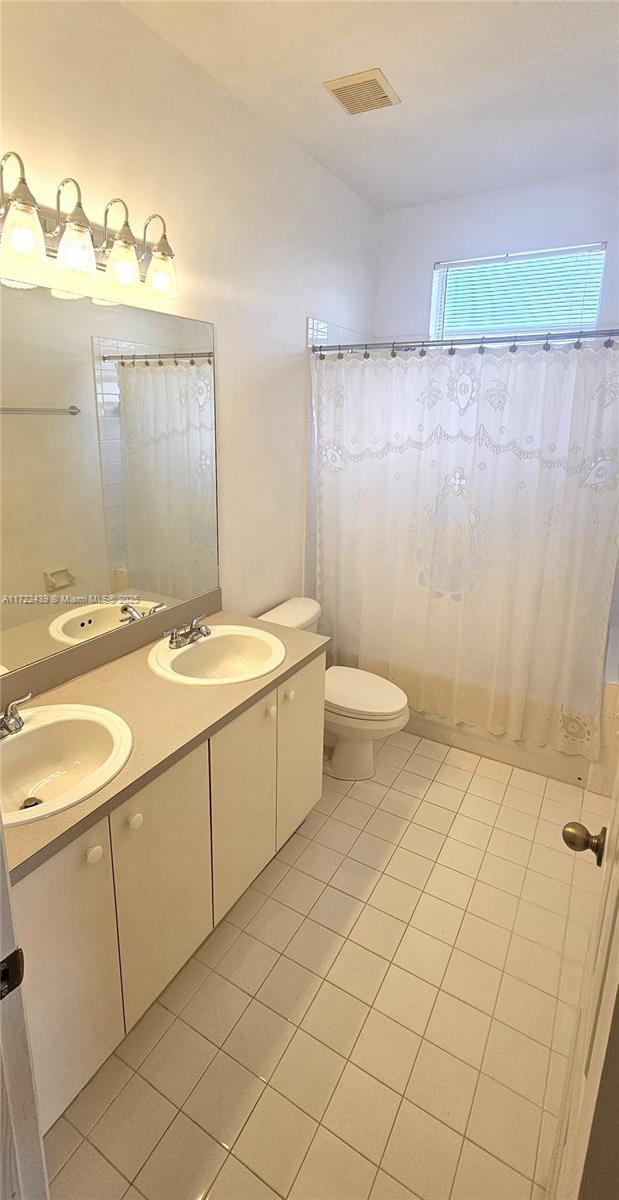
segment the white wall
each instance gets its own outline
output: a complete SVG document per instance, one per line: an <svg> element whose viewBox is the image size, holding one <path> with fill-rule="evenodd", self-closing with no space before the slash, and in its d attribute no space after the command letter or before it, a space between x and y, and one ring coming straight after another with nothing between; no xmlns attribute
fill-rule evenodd
<svg viewBox="0 0 619 1200"><path fill-rule="evenodd" d="M25 156L29 185L43 204L53 202L58 181L73 174L82 182L86 211L97 221L112 195L126 198L136 235L145 217L156 208L167 218L169 237L178 257L179 299L170 309L215 324L217 357L221 557L224 603L253 614L302 589L304 548L305 393L304 318L315 313L344 327L370 327L373 220L368 205L316 162L257 121L240 104L117 3L76 4L60 2L3 5L3 145Z"/></svg>
<svg viewBox="0 0 619 1200"><path fill-rule="evenodd" d="M604 241L609 241L600 320L601 325L619 324L619 176L610 172L582 175L508 191L496 191L406 208L384 214L378 220L378 276L374 326L377 336L386 338L416 336L429 333L433 262Z"/></svg>

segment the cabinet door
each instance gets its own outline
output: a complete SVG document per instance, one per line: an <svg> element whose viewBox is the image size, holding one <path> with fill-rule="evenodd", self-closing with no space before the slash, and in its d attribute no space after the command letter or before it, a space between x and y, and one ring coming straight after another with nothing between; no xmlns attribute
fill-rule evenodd
<svg viewBox="0 0 619 1200"><path fill-rule="evenodd" d="M126 1026L129 1030L166 986L212 929L212 910L208 762L208 747L204 745L189 753L111 814L112 845Z"/></svg>
<svg viewBox="0 0 619 1200"><path fill-rule="evenodd" d="M277 695L273 692L254 705L210 739L211 764L214 916L217 924L276 852L276 759Z"/></svg>
<svg viewBox="0 0 619 1200"><path fill-rule="evenodd" d="M324 728L324 697L325 655L308 664L278 688L278 763L277 786L277 848L279 849L298 827L321 795L322 783Z"/></svg>
<svg viewBox="0 0 619 1200"><path fill-rule="evenodd" d="M42 1130L48 1129L122 1039L124 1032L108 819L105 818L13 886L16 933L25 956L24 991Z"/></svg>

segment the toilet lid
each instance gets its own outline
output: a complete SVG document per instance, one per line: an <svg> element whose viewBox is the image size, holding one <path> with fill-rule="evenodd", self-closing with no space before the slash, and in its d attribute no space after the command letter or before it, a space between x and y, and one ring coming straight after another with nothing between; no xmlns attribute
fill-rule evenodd
<svg viewBox="0 0 619 1200"><path fill-rule="evenodd" d="M355 668L332 666L326 671L325 682L325 707L333 711L352 716L365 717L375 716L388 718L400 714L408 704L407 696L401 689L391 682L377 675Z"/></svg>

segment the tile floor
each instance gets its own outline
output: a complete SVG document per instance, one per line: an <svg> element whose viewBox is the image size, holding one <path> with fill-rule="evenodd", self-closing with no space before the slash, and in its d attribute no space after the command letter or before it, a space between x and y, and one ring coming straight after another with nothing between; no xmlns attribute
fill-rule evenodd
<svg viewBox="0 0 619 1200"><path fill-rule="evenodd" d="M303 824L45 1137L52 1200L278 1200L542 1200L578 997L589 919L595 913L596 870L564 849L559 831L568 818L597 824L609 801L551 779L402 732L379 748L375 780L349 784L325 777L323 796Z"/></svg>

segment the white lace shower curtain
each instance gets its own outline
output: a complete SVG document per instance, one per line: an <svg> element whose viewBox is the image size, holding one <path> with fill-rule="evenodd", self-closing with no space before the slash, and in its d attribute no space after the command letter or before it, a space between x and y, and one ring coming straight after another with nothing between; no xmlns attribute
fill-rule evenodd
<svg viewBox="0 0 619 1200"><path fill-rule="evenodd" d="M430 353L426 356L313 357L313 398L317 429L317 587L324 614L323 630L333 636L337 661L384 674L406 690L412 710L592 758L597 758L604 655L617 552L619 385L617 348L583 347L489 352Z"/></svg>
<svg viewBox="0 0 619 1200"><path fill-rule="evenodd" d="M214 420L213 413L213 367L207 359L193 365L181 359L178 364L124 366L119 372L125 522L127 537L129 586L171 597L188 598L217 587L217 552Z"/></svg>

